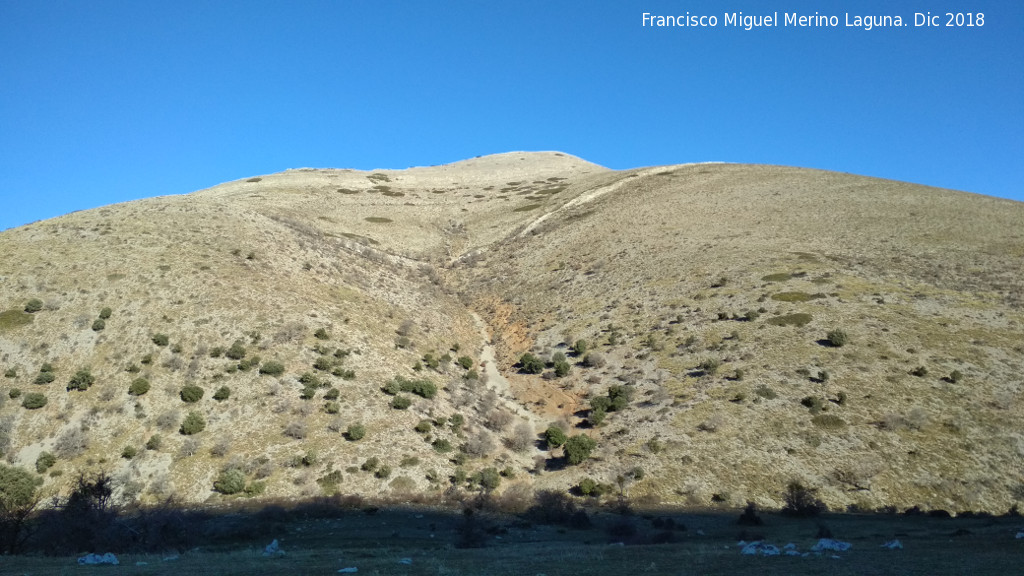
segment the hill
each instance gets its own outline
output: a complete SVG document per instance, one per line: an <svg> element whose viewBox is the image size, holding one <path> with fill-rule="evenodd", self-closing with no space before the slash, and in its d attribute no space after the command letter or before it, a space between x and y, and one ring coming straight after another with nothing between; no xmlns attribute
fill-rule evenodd
<svg viewBox="0 0 1024 576"><path fill-rule="evenodd" d="M695 164L613 171L558 152L489 155L444 166L375 171L299 169L228 183L186 195L154 198L79 212L0 233L4 262L0 284L0 445L10 462L35 470L44 451L56 464L40 466L49 492L66 491L78 473L104 471L114 475L122 500L152 502L173 494L188 502L216 501L235 489L269 497L297 497L339 492L407 499L496 484L510 498L549 488L566 491L588 477L607 495L622 490L649 503L781 506L785 487L796 480L834 508L910 507L1002 511L1024 497L1024 438L1019 429L1024 351L1024 204L855 175L774 166ZM552 423L597 441L591 458L572 466L540 436ZM542 362L536 375L517 364L527 351Z"/></svg>

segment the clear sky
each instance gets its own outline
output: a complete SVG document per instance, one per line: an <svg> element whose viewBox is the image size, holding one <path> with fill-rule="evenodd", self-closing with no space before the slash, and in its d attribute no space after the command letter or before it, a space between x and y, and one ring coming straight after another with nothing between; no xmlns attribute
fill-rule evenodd
<svg viewBox="0 0 1024 576"><path fill-rule="evenodd" d="M712 160L823 168L1024 200L1024 2L1016 0L854 0L843 2L792 0L379 1L187 2L0 0L0 230L86 208L150 196L185 193L236 179L298 167L393 168L447 163L479 155L519 150L560 150L614 169ZM725 13L756 15L814 14L838 16L839 27L738 27L725 24ZM945 12L985 13L982 27L913 26L914 12L933 12L945 24ZM715 27L643 27L643 14L686 15L717 17ZM908 27L846 27L847 15L901 15Z"/></svg>

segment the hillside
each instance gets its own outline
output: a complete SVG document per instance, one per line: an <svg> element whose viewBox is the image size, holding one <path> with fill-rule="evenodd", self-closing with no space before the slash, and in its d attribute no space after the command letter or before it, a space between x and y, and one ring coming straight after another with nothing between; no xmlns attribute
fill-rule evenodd
<svg viewBox="0 0 1024 576"><path fill-rule="evenodd" d="M154 198L79 212L0 233L0 400L0 446L10 462L35 470L43 452L56 457L52 467L41 466L49 493L64 491L80 472L106 471L115 477L123 501L155 502L171 495L192 503L221 499L213 483L228 478L265 497L304 497L340 492L404 499L466 487L487 467L503 473L498 492L521 497L541 488L568 489L588 477L649 503L738 506L749 500L777 508L787 483L800 481L834 509L902 507L1003 511L1024 497L1024 437L1020 396L1024 381L1024 204L855 175L773 166L698 164L612 171L561 153L504 153L435 167L372 171L301 169L235 181L186 195ZM598 442L590 460L569 467L539 436L552 422ZM545 361L563 353L568 373L525 374L516 363L528 351ZM183 423L193 411L206 427L186 436ZM24 312L34 298L41 309Z"/></svg>

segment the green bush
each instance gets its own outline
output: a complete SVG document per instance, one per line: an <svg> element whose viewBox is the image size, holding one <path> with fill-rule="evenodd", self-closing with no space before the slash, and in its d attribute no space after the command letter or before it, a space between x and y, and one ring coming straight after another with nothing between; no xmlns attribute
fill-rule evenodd
<svg viewBox="0 0 1024 576"><path fill-rule="evenodd" d="M435 398L437 391L436 385L428 379L412 380L408 380L400 376L397 376L383 386L382 390L389 395L396 395L400 392L410 392L427 399Z"/></svg>
<svg viewBox="0 0 1024 576"><path fill-rule="evenodd" d="M545 440L549 448L557 448L565 444L566 440L568 439L564 431L559 426L549 426L544 434Z"/></svg>
<svg viewBox="0 0 1024 576"><path fill-rule="evenodd" d="M273 376L281 376L285 371L285 366L281 362L275 361L269 361L260 366L259 373L261 374Z"/></svg>
<svg viewBox="0 0 1024 576"><path fill-rule="evenodd" d="M320 357L316 359L313 365L314 369L322 371L330 371L333 366L331 360L325 357Z"/></svg>
<svg viewBox="0 0 1024 576"><path fill-rule="evenodd" d="M591 478L588 477L581 480L577 486L577 489L581 495L586 496L599 497L605 493L607 486L597 482Z"/></svg>
<svg viewBox="0 0 1024 576"><path fill-rule="evenodd" d="M18 388L13 388L11 389L10 389L8 394L10 399L15 399L19 398L22 394L22 391Z"/></svg>
<svg viewBox="0 0 1024 576"><path fill-rule="evenodd" d="M159 434L154 434L147 440L146 445L146 450L157 450L161 447L162 443L162 439Z"/></svg>
<svg viewBox="0 0 1024 576"><path fill-rule="evenodd" d="M314 335L317 339L322 340L328 340L330 337L329 333L324 328L320 328L315 331Z"/></svg>
<svg viewBox="0 0 1024 576"><path fill-rule="evenodd" d="M837 415L825 413L823 414L818 414L812 418L812 423L816 426L830 430L838 430L846 427L847 423Z"/></svg>
<svg viewBox="0 0 1024 576"><path fill-rule="evenodd" d="M140 363L144 365L148 365L152 363L153 359L153 358L152 354L146 354L140 359Z"/></svg>
<svg viewBox="0 0 1024 576"><path fill-rule="evenodd" d="M530 353L526 353L521 356L519 363L521 371L530 374L540 374L545 369L545 363L540 359Z"/></svg>
<svg viewBox="0 0 1024 576"><path fill-rule="evenodd" d="M24 308L24 312L29 313L35 313L43 309L43 302L37 298L29 299Z"/></svg>
<svg viewBox="0 0 1024 576"><path fill-rule="evenodd" d="M340 411L340 404L336 402L329 401L324 404L324 411L328 414L338 414Z"/></svg>
<svg viewBox="0 0 1024 576"><path fill-rule="evenodd" d="M584 340L580 339L574 343L572 348L573 352L577 357L581 357L585 355L588 349L588 343Z"/></svg>
<svg viewBox="0 0 1024 576"><path fill-rule="evenodd" d="M188 413L179 430L182 435L193 435L201 432L205 429L206 423L204 418L197 412L193 411Z"/></svg>
<svg viewBox="0 0 1024 576"><path fill-rule="evenodd" d="M606 418L607 414L606 410L602 409L594 409L590 411L587 420L588 424L593 427L597 427L601 425Z"/></svg>
<svg viewBox="0 0 1024 576"><path fill-rule="evenodd" d="M918 367L910 371L910 374L917 377L925 377L928 373L928 369L923 366L918 366Z"/></svg>
<svg viewBox="0 0 1024 576"><path fill-rule="evenodd" d="M130 460L133 459L137 455L138 451L135 447L129 446L123 448L121 455L122 458Z"/></svg>
<svg viewBox="0 0 1024 576"><path fill-rule="evenodd" d="M947 378L948 381L955 384L960 382L964 377L962 373L958 370L953 370Z"/></svg>
<svg viewBox="0 0 1024 576"><path fill-rule="evenodd" d="M570 364L564 360L556 361L554 365L554 372L557 377L563 377L567 375L570 371Z"/></svg>
<svg viewBox="0 0 1024 576"><path fill-rule="evenodd" d="M450 425L452 432L458 434L462 428L465 423L464 417L460 414L456 413L450 417Z"/></svg>
<svg viewBox="0 0 1024 576"><path fill-rule="evenodd" d="M482 491L486 492L490 492L494 490L500 485L501 479L500 475L496 468L492 467L488 467L472 475L469 479L471 483L479 486Z"/></svg>
<svg viewBox="0 0 1024 576"><path fill-rule="evenodd" d="M51 371L41 371L34 380L34 384L45 384L52 383L55 379L55 374Z"/></svg>
<svg viewBox="0 0 1024 576"><path fill-rule="evenodd" d="M384 479L388 478L391 474L392 470L390 466L386 465L380 465L374 473L375 477L380 479Z"/></svg>
<svg viewBox="0 0 1024 576"><path fill-rule="evenodd" d="M95 378L88 369L79 369L73 376L69 382L66 390L74 390L85 391L94 384Z"/></svg>
<svg viewBox="0 0 1024 576"><path fill-rule="evenodd" d="M353 424L348 426L345 436L350 441L358 441L362 439L366 436L366 429L364 425L360 424Z"/></svg>
<svg viewBox="0 0 1024 576"><path fill-rule="evenodd" d="M721 361L716 358L709 358L704 360L699 364L698 368L704 373L710 375L716 374L719 369L721 365Z"/></svg>
<svg viewBox="0 0 1024 576"><path fill-rule="evenodd" d="M33 393L35 392L24 395L22 405L25 408L31 410L42 408L47 404L48 400L42 393Z"/></svg>
<svg viewBox="0 0 1024 576"><path fill-rule="evenodd" d="M169 337L165 334L157 333L152 336L152 342L156 345L162 347L166 347L169 343Z"/></svg>
<svg viewBox="0 0 1024 576"><path fill-rule="evenodd" d="M17 372L16 368L11 368L7 369L4 374L4 377L9 379L12 378L16 378L17 376Z"/></svg>
<svg viewBox="0 0 1024 576"><path fill-rule="evenodd" d="M222 471L214 483L214 490L222 494L231 495L245 491L246 479L244 473L240 470L236 468L231 468L227 470Z"/></svg>
<svg viewBox="0 0 1024 576"><path fill-rule="evenodd" d="M610 401L609 411L621 411L627 407L632 398L632 389L622 385L611 385L608 392L608 397Z"/></svg>
<svg viewBox="0 0 1024 576"><path fill-rule="evenodd" d="M376 470L379 466L380 462L379 458L375 457L371 457L366 460L360 467L362 471L372 472Z"/></svg>
<svg viewBox="0 0 1024 576"><path fill-rule="evenodd" d="M204 396L204 390L200 387L193 384L190 384L183 387L180 392L180 396L181 400L187 403L194 403L199 401Z"/></svg>
<svg viewBox="0 0 1024 576"><path fill-rule="evenodd" d="M38 456L35 462L35 468L38 474L43 474L57 463L57 458L49 452L43 451Z"/></svg>
<svg viewBox="0 0 1024 576"><path fill-rule="evenodd" d="M105 329L105 321L102 319L97 319L92 323L91 329L96 332L99 332Z"/></svg>
<svg viewBox="0 0 1024 576"><path fill-rule="evenodd" d="M209 354L211 358L220 358L224 353L223 347L217 346L211 348Z"/></svg>
<svg viewBox="0 0 1024 576"><path fill-rule="evenodd" d="M229 386L222 386L216 390L212 398L217 401L223 401L229 399L231 392Z"/></svg>
<svg viewBox="0 0 1024 576"><path fill-rule="evenodd" d="M130 385L128 393L135 396L141 396L147 393L150 389L150 384L147 379L141 377L134 379Z"/></svg>
<svg viewBox="0 0 1024 576"><path fill-rule="evenodd" d="M568 463L572 465L577 465L589 458L592 452L596 447L596 442L592 439L585 435L580 434L573 436L566 441L564 447L565 452Z"/></svg>
<svg viewBox="0 0 1024 576"><path fill-rule="evenodd" d="M778 316L768 319L767 323L778 326L795 326L800 327L809 323L812 319L812 315L808 313L795 313L793 314Z"/></svg>
<svg viewBox="0 0 1024 576"><path fill-rule="evenodd" d="M391 403L391 407L395 409L404 410L410 407L412 402L409 398L401 395L396 395L393 399Z"/></svg>
<svg viewBox="0 0 1024 576"><path fill-rule="evenodd" d="M460 356L457 361L460 366L464 369L469 370L473 365L473 361L471 357L465 356Z"/></svg>
<svg viewBox="0 0 1024 576"><path fill-rule="evenodd" d="M109 319L111 317L112 313L112 309L108 307L104 307L100 312L99 314L99 318L103 320Z"/></svg>
<svg viewBox="0 0 1024 576"><path fill-rule="evenodd" d="M844 331L838 329L828 332L826 338L830 345L837 347L841 347L849 343L849 337Z"/></svg>
<svg viewBox="0 0 1024 576"><path fill-rule="evenodd" d="M449 440L442 438L438 438L431 444L434 450L439 453L446 453L452 451L453 447Z"/></svg>
<svg viewBox="0 0 1024 576"><path fill-rule="evenodd" d="M423 433L429 433L432 429L432 425L430 420L423 419L414 428L416 432Z"/></svg>
<svg viewBox="0 0 1024 576"><path fill-rule="evenodd" d="M323 399L333 401L339 398L340 394L339 390L333 387L328 389L328 391L324 394Z"/></svg>
<svg viewBox="0 0 1024 576"><path fill-rule="evenodd" d="M237 339L232 345L225 353L227 357L233 360L240 360L245 357L247 352L242 341Z"/></svg>

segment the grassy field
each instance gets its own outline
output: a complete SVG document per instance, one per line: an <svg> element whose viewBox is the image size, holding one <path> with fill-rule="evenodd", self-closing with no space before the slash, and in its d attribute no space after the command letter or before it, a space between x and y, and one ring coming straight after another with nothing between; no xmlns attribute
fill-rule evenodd
<svg viewBox="0 0 1024 576"><path fill-rule="evenodd" d="M936 518L924 516L828 514L810 520L763 513L761 526L745 527L737 524L738 511L699 512L648 510L626 516L600 511L590 513L591 527L579 529L533 523L526 517L479 512L472 517L424 508L331 510L320 507L304 511L279 508L211 515L191 528L195 546L156 554L121 554L119 566L79 567L75 557L9 556L0 559L0 572L7 574L80 574L83 570L136 575L179 574L207 575L246 574L329 574L354 566L360 574L512 575L639 574L813 574L862 575L1011 574L1019 571L1024 540L1014 537L1024 526L1022 518ZM762 540L781 548L790 543L807 556L751 556L741 554L740 541ZM853 546L845 552L810 552L824 532ZM275 538L284 554L268 557L262 551ZM898 538L905 548L892 550L881 545Z"/></svg>

